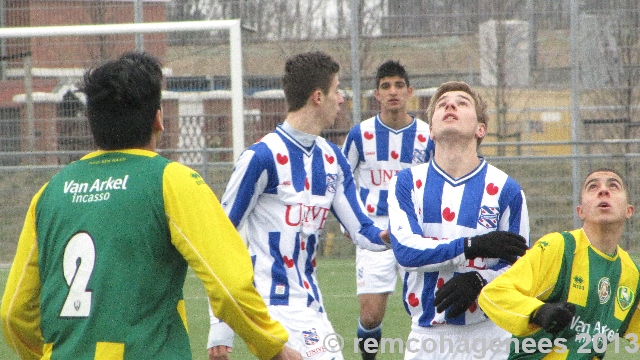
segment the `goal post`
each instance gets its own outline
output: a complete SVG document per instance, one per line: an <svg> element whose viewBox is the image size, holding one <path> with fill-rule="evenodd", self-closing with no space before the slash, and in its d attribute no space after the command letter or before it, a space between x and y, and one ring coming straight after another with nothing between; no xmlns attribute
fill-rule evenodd
<svg viewBox="0 0 640 360"><path fill-rule="evenodd" d="M114 24L29 27L0 28L0 39L21 38L76 36L105 35L159 33L225 30L229 32L230 65L230 78L232 95L231 100L233 159L237 159L245 147L244 142L244 116L242 72L241 22L238 18L230 20L214 20L167 22L137 23Z"/></svg>

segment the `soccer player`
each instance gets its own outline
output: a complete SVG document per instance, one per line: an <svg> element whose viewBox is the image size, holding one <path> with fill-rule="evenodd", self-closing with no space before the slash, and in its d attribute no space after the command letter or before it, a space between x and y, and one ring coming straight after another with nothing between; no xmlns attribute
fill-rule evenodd
<svg viewBox="0 0 640 360"><path fill-rule="evenodd" d="M330 349L324 339L335 331L327 318L316 276L316 261L318 243L330 210L346 229L356 244L374 250L383 250L387 248L382 239L386 233L374 225L364 212L348 162L337 146L319 136L322 130L333 126L343 98L339 90L339 64L324 52L308 52L287 59L282 83L288 108L286 120L272 132L243 152L236 164L222 199L222 205L234 225L239 229L246 224L247 239L256 275L256 287L266 302L271 316L283 323L289 334L289 345L300 352L305 359L343 359L339 349ZM215 344L209 343L210 351L220 357L229 349L229 343ZM214 322L210 332L225 333L224 324Z"/></svg>
<svg viewBox="0 0 640 360"><path fill-rule="evenodd" d="M66 166L38 191L30 205L7 282L0 312L4 335L9 345L24 359L192 359L182 290L188 265L203 282L210 301L216 313L238 332L259 359L301 359L300 354L284 346L289 336L282 325L270 318L265 304L252 284L253 276L250 257L241 239L208 186L194 170L157 155L155 149L163 129L161 101L162 79L161 64L146 53L125 53L119 58L87 72L84 81L90 130L99 149Z"/></svg>
<svg viewBox="0 0 640 360"><path fill-rule="evenodd" d="M478 156L477 150L487 131L486 105L480 95L463 82L448 82L439 86L431 100L427 113L431 137L435 143L435 154L430 162L400 171L389 185L389 229L394 253L398 262L405 270L403 297L406 309L412 319L412 329L407 344L414 347L405 352L405 359L476 359L478 354L468 351L471 341L488 337L506 339L509 335L486 318L476 303L480 290L526 251L529 231L528 216L524 193L516 181ZM507 355L493 352L489 349L485 358L499 358ZM439 348L433 349L427 346L435 341Z"/></svg>
<svg viewBox="0 0 640 360"><path fill-rule="evenodd" d="M384 228L388 227L388 212L387 201L389 180L400 170L429 161L433 148L433 142L429 136L429 126L423 121L407 113L407 102L413 92L406 69L399 62L390 60L380 65L377 70L374 95L379 102L381 110L379 114L362 122L351 129L342 149L357 180L362 201L369 216L378 227ZM395 289L398 276L401 272L392 251L375 252L356 247L356 263L357 291L360 308L357 335L363 359L376 359L376 345L381 341L382 331L381 325L385 312L388 297ZM374 338L375 342L367 341Z"/></svg>
<svg viewBox="0 0 640 360"><path fill-rule="evenodd" d="M622 337L627 336L631 342L628 347L637 351L640 331L640 313L637 309L640 289L640 274L637 266L619 244L624 233L626 221L634 214L634 208L628 201L626 184L622 177L613 169L602 168L590 173L582 184L580 204L577 208L577 214L583 222L582 228L567 232L550 233L539 239L531 249L508 270L483 289L478 303L492 321L518 337L510 340L510 357L586 359L601 358L609 343L617 336ZM523 346L526 337L531 344L526 350ZM624 346L618 351L625 351Z"/></svg>

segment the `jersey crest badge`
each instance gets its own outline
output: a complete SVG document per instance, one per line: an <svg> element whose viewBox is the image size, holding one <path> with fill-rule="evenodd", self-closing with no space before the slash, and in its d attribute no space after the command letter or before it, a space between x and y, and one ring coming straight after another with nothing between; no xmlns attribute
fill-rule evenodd
<svg viewBox="0 0 640 360"><path fill-rule="evenodd" d="M634 302L635 296L634 291L630 288L626 286L619 286L617 292L617 296L616 296L618 304L623 311L628 310Z"/></svg>
<svg viewBox="0 0 640 360"><path fill-rule="evenodd" d="M485 205L481 207L479 215L478 223L488 229L494 229L498 227L499 208L495 207L490 207Z"/></svg>
<svg viewBox="0 0 640 360"><path fill-rule="evenodd" d="M302 332L304 339L306 345L312 345L316 344L319 340L319 337L315 328L311 328L313 329L301 331Z"/></svg>
<svg viewBox="0 0 640 360"><path fill-rule="evenodd" d="M610 298L611 293L610 286L610 281L608 277L602 277L598 282L598 293L600 304L604 304L607 303Z"/></svg>
<svg viewBox="0 0 640 360"><path fill-rule="evenodd" d="M326 174L327 191L331 193L336 193L337 189L338 182L338 178L337 174L328 174L330 173Z"/></svg>
<svg viewBox="0 0 640 360"><path fill-rule="evenodd" d="M415 164L421 164L425 162L426 158L427 150L414 149L413 154L412 163Z"/></svg>

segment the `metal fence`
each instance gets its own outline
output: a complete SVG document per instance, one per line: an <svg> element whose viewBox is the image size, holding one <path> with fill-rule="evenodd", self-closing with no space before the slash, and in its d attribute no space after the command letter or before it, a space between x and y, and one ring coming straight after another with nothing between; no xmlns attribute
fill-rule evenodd
<svg viewBox="0 0 640 360"><path fill-rule="evenodd" d="M600 165L614 166L628 177L632 203L640 198L640 167L638 161L640 130L640 0L518 0L481 1L465 0L429 1L347 0L292 0L257 2L241 0L103 1L99 2L16 0L0 2L0 28L242 18L242 46L245 146L255 142L285 118L286 106L279 85L286 57L299 52L322 49L342 63L340 78L347 99L334 127L322 134L339 145L353 123L353 90L358 82L362 83L361 118L373 117L379 106L372 95L376 66L391 58L405 64L416 96L410 99L409 108L423 119L432 89L447 80L465 80L479 91L490 106L489 134L481 149L485 156L520 182L528 197L533 239L551 231L569 229L575 225L575 187L587 170ZM10 39L0 39L0 202L0 261L10 261L30 198L57 169L94 148L84 115L84 97L78 90L83 71L126 50L144 49L162 60L166 79L164 108L166 133L160 146L164 155L200 170L216 193L221 196L233 165L230 90L230 48L226 35L221 30L129 35L105 35ZM335 224L329 226L324 249L329 256L351 255L354 247L340 237ZM639 226L634 218L630 221L624 245L640 251ZM351 34L358 34L359 68L352 68ZM349 28L350 6L358 3L358 29Z"/></svg>
<svg viewBox="0 0 640 360"><path fill-rule="evenodd" d="M640 152L629 152L624 149L630 145L638 145L638 141L606 143L609 151L603 153L593 150L602 149L603 142L584 142L579 144L583 154L578 156L566 155L555 155L543 156L526 154L543 152L542 147L572 146L568 142L528 143L518 143L511 145L487 143L480 146L486 153L499 151L495 148L521 146L521 155L509 156L487 156L488 161L516 179L525 191L531 226L531 239L535 240L549 232L574 229L575 211L573 200L573 167L577 165L582 178L587 172L600 167L612 167L623 173L629 185L631 203L640 207ZM15 166L5 166L0 169L0 197L4 205L0 209L0 263L10 261L15 253L15 248L24 217L31 198L50 176L60 169L62 165L19 165ZM222 152L230 153L231 149L203 148L188 152L196 161L191 161L190 166L199 171L219 198L223 193L233 167L231 162L211 161ZM321 249L326 256L353 256L355 246L340 234L338 222L331 216L327 224ZM635 252L640 251L640 220L636 216L629 220L622 247ZM36 157L57 156L61 158L76 158L84 153L80 151L62 151L54 153L0 153L0 159L12 158L18 155L22 157ZM161 149L159 153L170 158L187 153L173 149Z"/></svg>

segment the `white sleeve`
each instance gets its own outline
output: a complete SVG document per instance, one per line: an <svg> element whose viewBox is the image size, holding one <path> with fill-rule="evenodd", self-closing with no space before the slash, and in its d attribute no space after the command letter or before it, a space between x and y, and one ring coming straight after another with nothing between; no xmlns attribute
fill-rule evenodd
<svg viewBox="0 0 640 360"><path fill-rule="evenodd" d="M214 315L212 311L211 306L208 306L209 313L210 319L210 327L207 344L207 349L217 346L222 345L230 347L233 347L234 333L232 329L225 323L221 321L216 317Z"/></svg>

